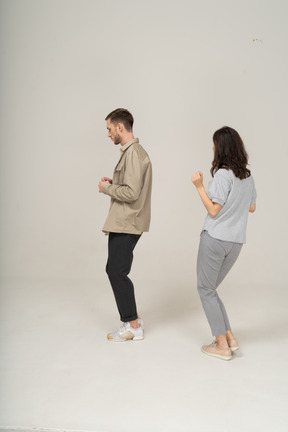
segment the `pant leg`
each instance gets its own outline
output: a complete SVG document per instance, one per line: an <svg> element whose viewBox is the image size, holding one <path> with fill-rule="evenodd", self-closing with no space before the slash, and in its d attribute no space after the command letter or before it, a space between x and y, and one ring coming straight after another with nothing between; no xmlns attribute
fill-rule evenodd
<svg viewBox="0 0 288 432"><path fill-rule="evenodd" d="M133 260L133 251L141 235L118 233L110 233L108 243L108 259L106 269L113 291L120 316L121 321L128 322L137 319L137 312L133 282L127 277L130 272Z"/></svg>
<svg viewBox="0 0 288 432"><path fill-rule="evenodd" d="M219 284L224 278L235 262L240 252L242 245L230 242L224 242L210 237L206 231L201 234L197 263L198 290L205 313L214 336L225 334L227 330L231 329L227 314L224 306L216 291Z"/></svg>
<svg viewBox="0 0 288 432"><path fill-rule="evenodd" d="M217 288L222 282L237 260L241 251L243 244L237 243L232 243L233 246L227 252L227 254L224 260L219 273L216 284ZM229 245L230 242L225 242Z"/></svg>
<svg viewBox="0 0 288 432"><path fill-rule="evenodd" d="M220 285L235 263L241 251L243 245L238 243L233 243L233 246L225 257L219 273L218 278L216 284L216 289ZM228 317L225 307L222 301L218 295L218 299L223 316L225 322L226 330L231 330L231 326Z"/></svg>

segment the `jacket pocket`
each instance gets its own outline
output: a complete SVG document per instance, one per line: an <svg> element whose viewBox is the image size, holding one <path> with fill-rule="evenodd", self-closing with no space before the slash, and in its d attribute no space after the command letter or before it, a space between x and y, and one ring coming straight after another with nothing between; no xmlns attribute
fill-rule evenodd
<svg viewBox="0 0 288 432"><path fill-rule="evenodd" d="M124 178L124 173L125 171L124 166L124 162L125 161L121 160L116 167L114 171L114 175L113 182L115 184L123 184Z"/></svg>

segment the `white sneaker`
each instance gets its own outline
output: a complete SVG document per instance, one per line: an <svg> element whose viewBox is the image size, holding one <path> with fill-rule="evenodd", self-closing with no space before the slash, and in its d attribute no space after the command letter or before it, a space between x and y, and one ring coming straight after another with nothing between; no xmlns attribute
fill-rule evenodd
<svg viewBox="0 0 288 432"><path fill-rule="evenodd" d="M130 340L135 340L133 341L141 340L144 338L144 334L143 329L141 326L139 328L135 329L131 327L129 322L127 322L122 324L120 328L115 332L111 333L108 333L107 338L108 340L118 342L122 342Z"/></svg>
<svg viewBox="0 0 288 432"><path fill-rule="evenodd" d="M138 317L138 322L140 327L141 325L141 327L144 331L144 320L142 318Z"/></svg>
<svg viewBox="0 0 288 432"><path fill-rule="evenodd" d="M144 331L144 320L138 316L138 323L140 327L141 325L141 327ZM125 323L121 321L122 325L123 324Z"/></svg>

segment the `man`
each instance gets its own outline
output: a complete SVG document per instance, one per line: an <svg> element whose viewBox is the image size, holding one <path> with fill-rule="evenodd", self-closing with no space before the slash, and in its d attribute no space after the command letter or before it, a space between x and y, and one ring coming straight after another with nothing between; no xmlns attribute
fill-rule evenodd
<svg viewBox="0 0 288 432"><path fill-rule="evenodd" d="M108 135L116 145L120 144L120 159L114 170L113 180L104 176L99 183L99 192L111 196L111 203L109 213L102 231L109 235L108 246L108 259L106 269L115 297L122 324L118 331L108 334L107 338L112 341L142 340L144 336L144 328L143 321L138 317L133 284L128 275L131 269L133 258L133 251L142 233L149 231L150 219L152 176L152 166L148 155L139 143L139 139L134 139L133 130L134 119L130 112L123 108L112 111L106 118Z"/></svg>

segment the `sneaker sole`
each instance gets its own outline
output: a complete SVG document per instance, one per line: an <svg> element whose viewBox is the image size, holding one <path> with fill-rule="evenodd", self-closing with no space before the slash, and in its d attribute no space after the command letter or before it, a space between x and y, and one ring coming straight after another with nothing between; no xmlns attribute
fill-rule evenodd
<svg viewBox="0 0 288 432"><path fill-rule="evenodd" d="M144 339L144 336L140 337L135 337L131 340L135 341L139 341Z"/></svg>
<svg viewBox="0 0 288 432"><path fill-rule="evenodd" d="M109 337L109 335L107 335L107 339L110 341L114 342L118 342L135 341L139 341L144 339L144 336L141 337L141 336L136 337L132 338L126 338L128 339L123 338L115 339L113 337Z"/></svg>
<svg viewBox="0 0 288 432"><path fill-rule="evenodd" d="M201 349L201 351L205 354L209 356L215 357L220 359L225 360L227 361L232 359L232 356L223 356L219 354L215 354L206 352L205 350Z"/></svg>
<svg viewBox="0 0 288 432"><path fill-rule="evenodd" d="M230 347L231 351L234 352L238 350L239 350L239 346L235 347Z"/></svg>

